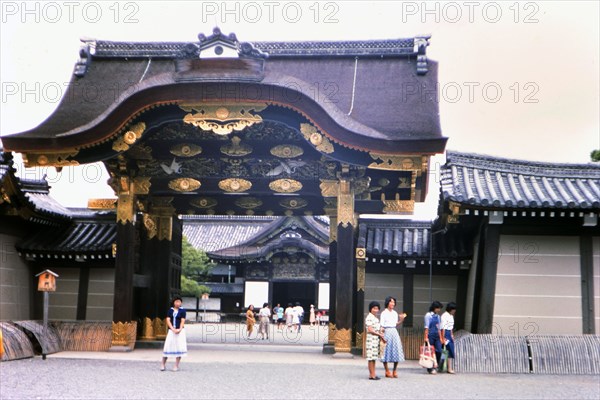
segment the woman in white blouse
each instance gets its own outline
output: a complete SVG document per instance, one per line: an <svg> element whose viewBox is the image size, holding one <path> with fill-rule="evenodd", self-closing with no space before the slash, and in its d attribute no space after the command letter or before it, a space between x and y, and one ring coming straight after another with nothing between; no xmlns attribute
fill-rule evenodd
<svg viewBox="0 0 600 400"><path fill-rule="evenodd" d="M456 312L456 305L453 301L447 304L445 313L441 316L441 323L442 343L446 348L448 352L447 367L447 372L451 374L455 373L453 369L453 361L452 361L455 357L455 352L453 331L454 327L454 316Z"/></svg>
<svg viewBox="0 0 600 400"><path fill-rule="evenodd" d="M385 376L388 378L398 378L397 370L398 362L405 360L401 341L397 330L397 326L402 323L407 314L404 313L400 315L394 310L396 303L396 299L390 296L385 299L384 305L385 309L380 313L380 320L381 326L384 330L384 337L386 344L382 360L385 370ZM392 362L394 363L392 372L389 371L387 362Z"/></svg>

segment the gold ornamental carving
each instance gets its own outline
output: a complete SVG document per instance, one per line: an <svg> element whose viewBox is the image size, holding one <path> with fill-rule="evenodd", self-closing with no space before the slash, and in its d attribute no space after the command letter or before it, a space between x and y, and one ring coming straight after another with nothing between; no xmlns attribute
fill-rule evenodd
<svg viewBox="0 0 600 400"><path fill-rule="evenodd" d="M135 177L133 180L134 189L134 193L139 195L144 194L149 194L150 188L151 186L150 177Z"/></svg>
<svg viewBox="0 0 600 400"><path fill-rule="evenodd" d="M112 148L114 151L121 152L127 151L142 135L146 128L146 124L144 122L140 122L130 127L130 129L121 136L118 137L113 143Z"/></svg>
<svg viewBox="0 0 600 400"><path fill-rule="evenodd" d="M198 104L181 104L180 108L188 112L183 119L184 123L188 123L207 131L211 131L219 135L227 135L234 131L240 131L247 127L263 121L261 115L251 113L257 113L263 110L267 107L267 103L237 103L224 105Z"/></svg>
<svg viewBox="0 0 600 400"><path fill-rule="evenodd" d="M296 209L305 208L308 203L307 201L301 198L294 198L290 199L285 199L280 201L279 204L283 207L287 209L293 210Z"/></svg>
<svg viewBox="0 0 600 400"><path fill-rule="evenodd" d="M88 199L88 209L99 210L113 210L116 208L117 204L117 199Z"/></svg>
<svg viewBox="0 0 600 400"><path fill-rule="evenodd" d="M301 147L293 145L279 145L271 148L270 153L274 156L281 158L294 158L303 155L304 151Z"/></svg>
<svg viewBox="0 0 600 400"><path fill-rule="evenodd" d="M122 322L112 323L112 333L111 346L125 346L133 348L136 339L137 323L136 321L132 321L124 323Z"/></svg>
<svg viewBox="0 0 600 400"><path fill-rule="evenodd" d="M168 327L166 321L166 319L162 319L157 317L152 321L153 325L153 330L156 337L156 339L161 340L165 339L167 335L167 331Z"/></svg>
<svg viewBox="0 0 600 400"><path fill-rule="evenodd" d="M322 196L325 197L335 197L338 195L339 187L339 182L336 180L329 180L321 179L320 187Z"/></svg>
<svg viewBox="0 0 600 400"><path fill-rule="evenodd" d="M336 330L335 339L335 352L351 352L351 333L352 333L350 329L343 328Z"/></svg>
<svg viewBox="0 0 600 400"><path fill-rule="evenodd" d="M357 346L363 347L364 349L363 342L363 333L357 332L356 335L356 340ZM366 357L366 354L363 349L363 353Z"/></svg>
<svg viewBox="0 0 600 400"><path fill-rule="evenodd" d="M146 213L144 214L143 215L143 223L146 230L147 235L148 239L151 239L157 236L157 222L156 217Z"/></svg>
<svg viewBox="0 0 600 400"><path fill-rule="evenodd" d="M218 204L216 199L206 197L202 197L190 201L190 204L195 207L202 209L208 209L213 207Z"/></svg>
<svg viewBox="0 0 600 400"><path fill-rule="evenodd" d="M179 157L192 157L202 153L202 148L196 144L188 143L181 143L183 144L178 144L171 147L169 151L172 154Z"/></svg>
<svg viewBox="0 0 600 400"><path fill-rule="evenodd" d="M158 227L157 236L159 241L162 240L172 241L172 216L164 216L162 215L157 217L158 221Z"/></svg>
<svg viewBox="0 0 600 400"><path fill-rule="evenodd" d="M355 254L355 258L358 260L362 260L366 259L366 249L364 248L356 248Z"/></svg>
<svg viewBox="0 0 600 400"><path fill-rule="evenodd" d="M290 179L279 179L269 183L269 188L274 191L280 193L293 193L298 191L302 189L302 183L298 181Z"/></svg>
<svg viewBox="0 0 600 400"><path fill-rule="evenodd" d="M322 133L318 132L317 128L311 124L307 123L301 123L300 126L300 130L306 140L308 140L318 151L329 154L334 152L334 148L332 144L327 137L325 137Z"/></svg>
<svg viewBox="0 0 600 400"><path fill-rule="evenodd" d="M142 322L142 325L141 334L139 338L142 340L154 340L156 339L156 335L154 333L154 329L151 318L145 317Z"/></svg>
<svg viewBox="0 0 600 400"><path fill-rule="evenodd" d="M260 199L253 197L243 197L241 198L236 200L235 203L238 207L250 210L261 206L263 203Z"/></svg>
<svg viewBox="0 0 600 400"><path fill-rule="evenodd" d="M119 180L120 184L117 203L117 222L123 224L130 223L134 223L135 209L135 197L131 186L133 186L128 178L123 177Z"/></svg>
<svg viewBox="0 0 600 400"><path fill-rule="evenodd" d="M399 200L399 194L396 194L396 200L386 200L384 195L382 192L381 199L384 204L383 213L390 214L411 214L414 212L414 208L415 200Z"/></svg>
<svg viewBox="0 0 600 400"><path fill-rule="evenodd" d="M333 345L335 344L335 338L337 329L335 323L331 322L329 322L328 325L328 344Z"/></svg>
<svg viewBox="0 0 600 400"><path fill-rule="evenodd" d="M239 157L247 155L253 152L253 148L250 146L245 144L241 144L241 140L238 136L231 137L231 144L227 144L220 147L220 150L223 154L234 157Z"/></svg>
<svg viewBox="0 0 600 400"><path fill-rule="evenodd" d="M56 167L73 166L79 165L78 161L69 159L78 154L79 150L75 149L70 150L70 151L58 153L23 153L23 160L26 167L43 167L52 166Z"/></svg>
<svg viewBox="0 0 600 400"><path fill-rule="evenodd" d="M244 192L248 190L252 187L252 183L248 180L237 178L230 178L220 181L218 185L220 189L226 192L237 193Z"/></svg>
<svg viewBox="0 0 600 400"><path fill-rule="evenodd" d="M357 260L357 291L365 291L366 277L366 261L363 259L359 260Z"/></svg>
<svg viewBox="0 0 600 400"><path fill-rule="evenodd" d="M352 186L351 181L347 180L340 180L339 185L338 199L337 208L337 216L338 224L341 224L344 228L349 225L356 226L355 220L354 205L354 194L352 190Z"/></svg>
<svg viewBox="0 0 600 400"><path fill-rule="evenodd" d="M374 161L367 167L372 169L402 171L409 171L416 170L421 171L422 167L422 156L412 156L389 154L377 153L371 152L369 154Z"/></svg>
<svg viewBox="0 0 600 400"><path fill-rule="evenodd" d="M170 181L168 185L170 189L180 192L188 192L196 190L201 187L201 183L197 180L190 178L179 178Z"/></svg>

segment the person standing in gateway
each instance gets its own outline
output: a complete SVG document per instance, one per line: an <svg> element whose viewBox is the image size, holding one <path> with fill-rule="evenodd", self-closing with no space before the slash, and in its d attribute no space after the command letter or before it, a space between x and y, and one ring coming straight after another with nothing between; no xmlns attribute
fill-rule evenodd
<svg viewBox="0 0 600 400"><path fill-rule="evenodd" d="M160 370L165 371L167 359L172 356L176 357L175 366L173 367L173 371L178 371L181 357L187 355L187 345L186 334L184 328L186 316L186 312L185 309L181 308L182 302L182 298L179 296L175 296L172 301L172 307L168 310L167 321L168 331L163 350L163 356Z"/></svg>

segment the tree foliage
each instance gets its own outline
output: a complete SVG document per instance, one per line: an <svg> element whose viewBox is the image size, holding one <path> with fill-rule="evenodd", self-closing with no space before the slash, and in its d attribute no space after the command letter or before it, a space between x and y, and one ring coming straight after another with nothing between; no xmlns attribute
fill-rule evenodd
<svg viewBox="0 0 600 400"><path fill-rule="evenodd" d="M210 260L204 251L196 249L190 244L184 235L182 245L182 274L191 279L197 281L206 281L211 274L212 268L214 267L214 263Z"/></svg>
<svg viewBox="0 0 600 400"><path fill-rule="evenodd" d="M596 162L600 162L600 149L596 150L593 150L591 153L591 161Z"/></svg>
<svg viewBox="0 0 600 400"><path fill-rule="evenodd" d="M200 297L202 294L211 292L210 288L204 285L200 285L197 281L206 281L211 274L214 263L208 257L204 251L196 249L190 244L184 235L182 243L182 265L181 288L181 293L183 296Z"/></svg>

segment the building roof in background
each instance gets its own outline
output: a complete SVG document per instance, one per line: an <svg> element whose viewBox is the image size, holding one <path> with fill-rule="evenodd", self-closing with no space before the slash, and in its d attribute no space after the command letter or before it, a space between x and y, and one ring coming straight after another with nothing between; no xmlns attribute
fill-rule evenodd
<svg viewBox="0 0 600 400"><path fill-rule="evenodd" d="M431 223L427 222L400 219L392 221L377 219L360 219L359 224L359 230L357 247L366 249L367 258L375 258L379 256L416 259L430 259ZM473 255L467 237L460 235L444 234L447 232L436 232L433 238L434 245L433 250L434 259L468 259Z"/></svg>
<svg viewBox="0 0 600 400"><path fill-rule="evenodd" d="M237 245L246 241L258 234L264 227L278 218L276 217L244 216L187 216L182 216L183 226L183 234L187 239L195 248L210 252Z"/></svg>
<svg viewBox="0 0 600 400"><path fill-rule="evenodd" d="M441 193L443 201L450 201L488 208L533 208L578 209L600 209L600 163L578 164L556 164L508 159L484 155L448 151L446 156L447 162L441 169Z"/></svg>

